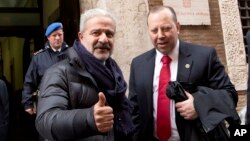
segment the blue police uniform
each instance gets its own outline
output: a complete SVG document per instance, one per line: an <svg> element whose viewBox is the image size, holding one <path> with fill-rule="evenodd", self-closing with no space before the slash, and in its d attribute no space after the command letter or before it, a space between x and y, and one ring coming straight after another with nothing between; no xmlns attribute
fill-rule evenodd
<svg viewBox="0 0 250 141"><path fill-rule="evenodd" d="M32 59L28 69L26 73L25 78L22 95L22 103L24 107L24 109L32 108L34 103L34 99L32 99L32 94L38 90L40 82L46 70L51 66L56 63L65 58L65 56L64 52L67 50L68 46L65 42L63 42L60 53L56 52L53 51L50 46L48 40L45 44L45 48L40 50L35 53ZM62 23L58 22L54 22L47 27L45 34L46 37L50 36L50 34L56 30L61 29L63 28Z"/></svg>
<svg viewBox="0 0 250 141"><path fill-rule="evenodd" d="M49 43L48 42L45 44L45 48L38 51L39 52L34 53L34 56L33 56L30 64L25 76L25 79L23 88L22 99L22 103L24 107L24 109L27 109L33 107L33 104L32 95L37 89L38 91L40 82L46 70L51 66L56 63L65 58L66 55L64 54L68 47L68 45L64 42L62 45L61 52L59 53L55 52L49 47Z"/></svg>

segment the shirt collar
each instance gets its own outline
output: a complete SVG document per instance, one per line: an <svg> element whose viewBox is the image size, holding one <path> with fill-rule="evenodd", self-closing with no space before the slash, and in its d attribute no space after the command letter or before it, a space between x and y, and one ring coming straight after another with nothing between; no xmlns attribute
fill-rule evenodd
<svg viewBox="0 0 250 141"><path fill-rule="evenodd" d="M61 49L62 48L56 49L55 49L51 47L51 49L55 52L59 51L60 53Z"/></svg>

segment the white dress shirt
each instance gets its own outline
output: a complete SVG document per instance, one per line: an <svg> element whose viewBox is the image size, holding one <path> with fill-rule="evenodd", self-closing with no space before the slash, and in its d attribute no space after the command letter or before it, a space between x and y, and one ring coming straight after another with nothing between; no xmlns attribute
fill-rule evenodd
<svg viewBox="0 0 250 141"><path fill-rule="evenodd" d="M154 71L153 90L153 107L154 125L154 129L156 129L157 107L158 101L158 93L159 77L162 66L161 58L163 57L163 54L157 50L156 49L155 67ZM177 75L178 64L179 48L179 41L178 39L176 46L170 54L168 55L172 60L170 64L171 77L170 80L172 81L176 81ZM175 101L171 100L170 101L170 106L171 132L171 137L167 140L170 141L180 141L180 138L178 133L176 124L175 119ZM158 138L156 132L156 130L154 130L154 134L156 138Z"/></svg>
<svg viewBox="0 0 250 141"><path fill-rule="evenodd" d="M60 52L61 52L61 48L57 49L55 49L51 47L51 49L55 52L59 51Z"/></svg>

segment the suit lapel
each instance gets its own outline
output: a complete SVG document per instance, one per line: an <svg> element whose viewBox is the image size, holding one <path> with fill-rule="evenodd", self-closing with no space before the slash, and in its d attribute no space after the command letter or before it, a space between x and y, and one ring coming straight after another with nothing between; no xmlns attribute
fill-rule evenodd
<svg viewBox="0 0 250 141"><path fill-rule="evenodd" d="M143 83L145 83L145 85L144 85L146 90L145 93L146 91L147 102L150 104L148 105L152 105L153 99L153 81L154 73L155 61L155 57L156 53L155 49L152 49L149 54L146 58L144 63L143 63L145 67L143 72L141 73L144 73L145 78Z"/></svg>
<svg viewBox="0 0 250 141"><path fill-rule="evenodd" d="M191 53L188 47L188 45L183 42L180 42L179 52L178 65L177 81L184 82L189 82L190 75L192 67L193 61L191 58Z"/></svg>

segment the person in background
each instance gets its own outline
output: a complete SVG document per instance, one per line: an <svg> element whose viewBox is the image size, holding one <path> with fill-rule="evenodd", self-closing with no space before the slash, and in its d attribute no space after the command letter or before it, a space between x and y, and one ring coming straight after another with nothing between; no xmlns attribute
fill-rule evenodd
<svg viewBox="0 0 250 141"><path fill-rule="evenodd" d="M45 43L45 47L42 49L34 53L28 69L25 76L22 93L22 104L26 113L24 119L27 123L25 127L29 130L25 133L28 133L27 137L28 136L34 136L35 138L39 138L40 141L41 141L45 140L40 136L38 135L36 130L35 127L35 121L36 113L37 99L39 95L40 83L44 74L47 69L56 63L64 59L65 57L64 53L69 47L64 41L64 36L63 27L62 23L58 22L54 22L49 25L46 30L45 35L48 41Z"/></svg>
<svg viewBox="0 0 250 141"><path fill-rule="evenodd" d="M46 36L48 40L45 44L45 45L44 49L42 49L36 52L32 58L28 69L26 73L23 87L22 98L22 103L26 112L32 115L32 114L36 114L36 98L39 91L39 86L42 78L45 72L49 67L63 59L64 59L64 55L63 53L68 49L68 45L64 42L64 36L63 27L62 23L58 22L54 22L49 25L46 30L45 35Z"/></svg>
<svg viewBox="0 0 250 141"><path fill-rule="evenodd" d="M180 25L177 19L176 14L173 8L168 6L155 6L150 9L147 21L149 34L154 48L136 57L132 61L129 82L129 99L133 107L133 122L136 129L133 137L133 141L224 141L229 140L228 132L225 126L224 120L227 119L230 124L238 124L240 121L236 111L238 97L237 93L217 55L214 48L194 44L185 42L179 39L180 29ZM168 85L171 81L180 83L185 90L186 100L182 101L176 101L167 97L167 91Z"/></svg>
<svg viewBox="0 0 250 141"><path fill-rule="evenodd" d="M84 12L81 16L80 23L80 30L78 34L78 40L75 41L73 46L67 52L67 59L55 65L47 70L43 78L40 89L41 93L38 100L36 123L36 127L39 133L45 138L52 140L66 140L97 141L130 141L130 137L134 130L130 113L132 109L125 94L127 86L122 73L118 65L111 57L114 47L114 38L116 30L116 25L115 18L108 12L102 9L96 8Z"/></svg>
<svg viewBox="0 0 250 141"><path fill-rule="evenodd" d="M3 141L7 141L9 126L9 97L7 87L4 81L0 79L0 140Z"/></svg>

